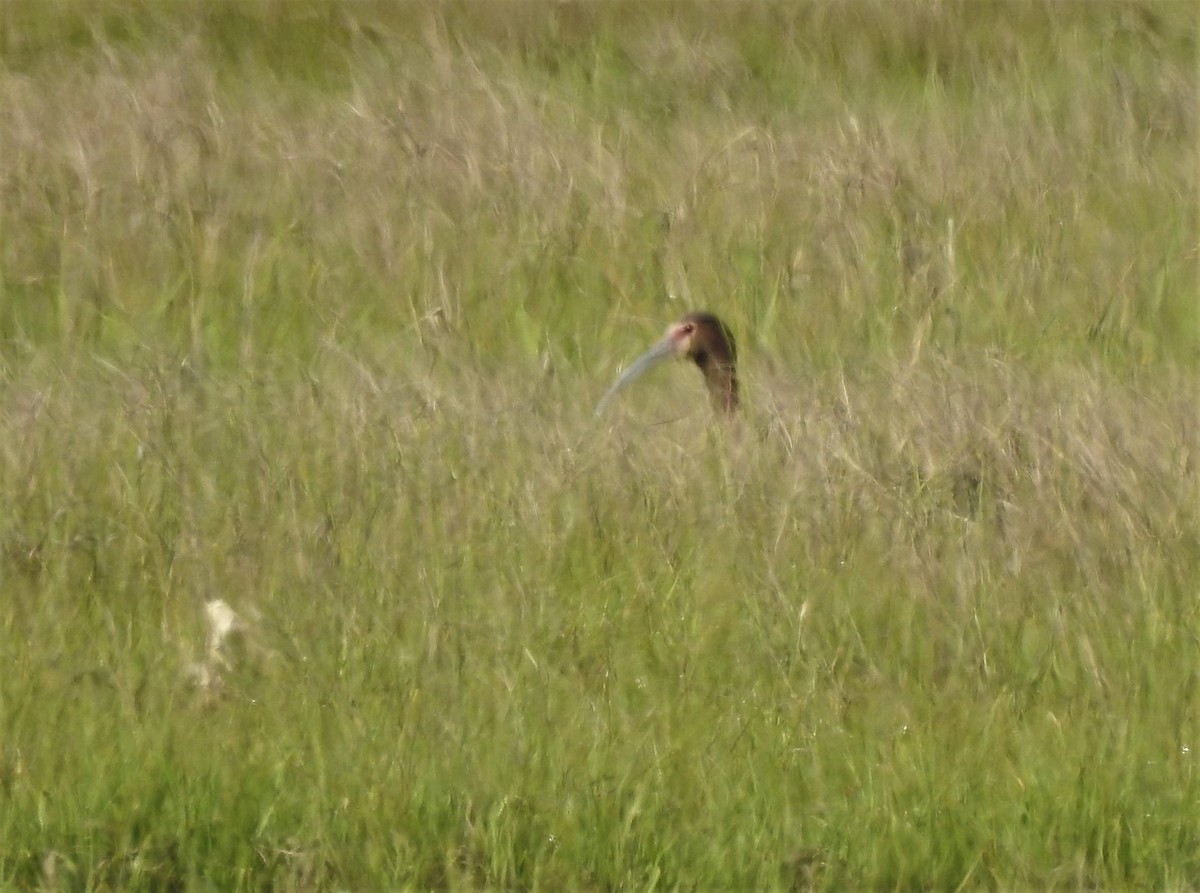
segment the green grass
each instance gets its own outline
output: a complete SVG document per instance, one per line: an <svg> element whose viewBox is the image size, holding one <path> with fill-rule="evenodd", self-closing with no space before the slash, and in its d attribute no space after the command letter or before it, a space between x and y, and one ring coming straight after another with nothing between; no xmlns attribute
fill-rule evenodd
<svg viewBox="0 0 1200 893"><path fill-rule="evenodd" d="M12 3L0 8L0 790L0 888L26 890L421 890L1192 889L1200 886L1200 650L1200 302L1196 200L1196 18L1185 4L349 4ZM694 370L664 369L624 393L601 421L590 410L621 367L688 308L719 312L740 338L748 411L734 427L715 423ZM236 629L213 649L205 606L220 599L237 613Z"/></svg>

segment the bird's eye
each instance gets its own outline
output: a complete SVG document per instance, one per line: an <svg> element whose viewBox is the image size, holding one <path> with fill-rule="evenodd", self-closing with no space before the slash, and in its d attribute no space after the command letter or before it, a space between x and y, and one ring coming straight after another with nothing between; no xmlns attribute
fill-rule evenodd
<svg viewBox="0 0 1200 893"><path fill-rule="evenodd" d="M692 334L694 331L694 325L689 323L685 325L682 329L682 334Z"/></svg>

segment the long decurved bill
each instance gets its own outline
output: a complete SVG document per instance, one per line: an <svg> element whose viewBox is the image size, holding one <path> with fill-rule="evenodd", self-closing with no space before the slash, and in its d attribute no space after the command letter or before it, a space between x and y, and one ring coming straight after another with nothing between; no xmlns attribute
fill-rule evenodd
<svg viewBox="0 0 1200 893"><path fill-rule="evenodd" d="M661 340L633 362L620 376L598 403L595 410L597 416L601 415L612 399L618 392L649 369L663 361L674 356L677 347L675 339L669 335Z"/></svg>

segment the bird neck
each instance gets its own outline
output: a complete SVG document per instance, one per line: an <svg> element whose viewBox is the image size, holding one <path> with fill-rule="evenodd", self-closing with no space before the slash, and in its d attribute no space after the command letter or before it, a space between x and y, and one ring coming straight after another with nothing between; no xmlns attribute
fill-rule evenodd
<svg viewBox="0 0 1200 893"><path fill-rule="evenodd" d="M705 371L705 376L711 399L715 408L719 411L732 415L737 412L740 403L739 388L735 367L730 364L711 363Z"/></svg>
<svg viewBox="0 0 1200 893"><path fill-rule="evenodd" d="M739 388L735 365L732 357L725 351L711 349L698 352L692 357L703 374L715 409L732 415L738 410L740 402Z"/></svg>

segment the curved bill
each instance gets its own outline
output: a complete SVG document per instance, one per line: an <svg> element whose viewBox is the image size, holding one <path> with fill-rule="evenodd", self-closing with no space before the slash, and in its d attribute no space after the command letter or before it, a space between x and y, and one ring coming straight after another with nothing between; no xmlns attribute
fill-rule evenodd
<svg viewBox="0 0 1200 893"><path fill-rule="evenodd" d="M668 336L660 341L638 358L625 370L597 404L595 411L596 416L601 415L612 399L618 392L649 369L662 361L672 357L675 353L676 347L675 340Z"/></svg>

